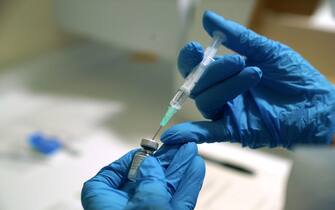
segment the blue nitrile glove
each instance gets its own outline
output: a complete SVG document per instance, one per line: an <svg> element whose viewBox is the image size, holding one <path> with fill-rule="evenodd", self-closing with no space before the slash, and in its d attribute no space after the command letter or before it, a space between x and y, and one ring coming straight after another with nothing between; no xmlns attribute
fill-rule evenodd
<svg viewBox="0 0 335 210"><path fill-rule="evenodd" d="M278 146L289 147L295 144L325 144L330 143L335 129L335 90L331 83L300 55L287 46L257 34L234 22L227 20L212 12L208 11L203 14L203 26L210 35L215 31L222 31L226 36L226 41L222 44L239 54L220 56L210 65L191 93L201 114L211 121L189 122L176 125L169 129L161 136L161 140L167 144L186 142L191 141L199 143L208 142L219 142L223 141L238 142L245 146L253 148L264 146L274 147ZM202 60L204 50L199 43L191 42L181 49L178 62L180 72L184 77Z"/></svg>
<svg viewBox="0 0 335 210"><path fill-rule="evenodd" d="M148 157L141 164L136 182L132 182L127 179L127 175L133 156L137 150L133 150L118 160L107 166L101 169L97 175L86 182L82 190L82 204L85 210L98 210L111 209L115 210L122 209L158 209L194 209L198 195L202 185L205 173L205 167L203 159L197 153L197 148L195 143L188 143L181 145L164 145L160 150L156 152L155 157Z"/></svg>

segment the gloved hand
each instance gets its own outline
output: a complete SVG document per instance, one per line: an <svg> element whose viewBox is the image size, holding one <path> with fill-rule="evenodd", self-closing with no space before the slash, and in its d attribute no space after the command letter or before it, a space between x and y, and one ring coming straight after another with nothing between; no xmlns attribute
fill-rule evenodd
<svg viewBox="0 0 335 210"><path fill-rule="evenodd" d="M85 210L98 210L111 209L115 210L122 209L134 209L138 210L143 209L153 209L157 210L166 209L193 209L196 203L197 197L203 182L205 171L205 167L203 159L197 153L197 147L195 143L188 143L181 145L173 145L169 146L163 145L161 149L156 152L155 157L149 157L144 160L140 166L138 176L135 182L131 182L127 178L128 171L133 157L137 150L133 150L111 164L101 169L99 173L84 184L82 191L82 204Z"/></svg>
<svg viewBox="0 0 335 210"><path fill-rule="evenodd" d="M274 147L278 146L289 147L295 144L329 144L335 132L335 90L331 83L300 55L287 46L257 34L234 22L227 20L212 12L208 11L203 14L203 25L209 36L215 31L223 32L227 38L222 44L239 54L220 56L210 65L191 93L191 97L195 100L196 104L202 115L211 121L189 122L176 125L169 129L161 136L161 140L167 144L180 143L190 141L199 143L208 142L219 142L223 141L238 142L245 146L253 148L264 146ZM181 74L185 77L202 59L204 51L201 45L196 42L191 42L181 49L178 60L178 64Z"/></svg>

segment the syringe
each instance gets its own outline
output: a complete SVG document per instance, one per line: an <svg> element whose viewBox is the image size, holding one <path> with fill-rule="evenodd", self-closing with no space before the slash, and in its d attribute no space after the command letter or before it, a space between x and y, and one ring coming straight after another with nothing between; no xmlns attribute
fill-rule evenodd
<svg viewBox="0 0 335 210"><path fill-rule="evenodd" d="M128 179L132 181L136 180L138 169L144 159L148 156L153 154L159 147L159 143L155 139L159 132L161 128L168 124L173 115L180 109L186 100L189 96L192 90L198 81L205 71L207 67L210 63L214 61L214 57L217 52L219 47L224 40L225 42L225 36L220 32L213 32L213 40L210 46L206 48L203 58L199 65L194 68L186 78L184 82L170 102L168 109L166 113L160 122L160 126L154 135L152 139L144 138L141 142L141 148L134 156L130 169L128 173Z"/></svg>
<svg viewBox="0 0 335 210"><path fill-rule="evenodd" d="M153 140L159 132L161 128L168 124L173 115L179 110L180 110L182 106L186 100L189 96L192 90L203 74L207 68L210 63L214 61L214 57L217 52L219 47L224 40L225 42L225 36L222 32L215 31L213 34L213 38L212 42L209 47L206 48L203 58L199 65L196 66L189 74L186 78L184 82L170 102L169 106L167 111L160 122L160 126L153 136Z"/></svg>

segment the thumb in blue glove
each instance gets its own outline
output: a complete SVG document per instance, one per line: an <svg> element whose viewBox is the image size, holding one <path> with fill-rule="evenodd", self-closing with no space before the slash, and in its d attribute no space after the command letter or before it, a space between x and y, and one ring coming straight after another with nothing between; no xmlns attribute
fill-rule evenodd
<svg viewBox="0 0 335 210"><path fill-rule="evenodd" d="M167 183L165 175L161 166L156 158L149 156L141 163L141 167L139 169L138 176L134 184L136 187L134 193L132 197L128 203L125 209L128 210L134 209L138 210L145 209L158 209L158 210L162 209L167 210L171 209L170 204L171 196L167 189Z"/></svg>
<svg viewBox="0 0 335 210"><path fill-rule="evenodd" d="M162 134L161 139L165 144L171 144L191 141L199 143L227 141L240 143L244 146L255 148L265 146L274 147L278 146L289 147L296 144L329 144L335 132L335 89L327 79L297 53L290 48L278 42L266 38L234 22L228 20L208 10L203 17L203 25L208 34L212 35L214 31L220 31L226 35L226 41L222 44L238 53L233 55L227 55L219 57L210 65L193 90L191 94L199 110L209 121L187 122L172 127ZM199 43L191 42L181 49L178 59L178 65L182 76L186 77L189 73L202 59L204 50Z"/></svg>

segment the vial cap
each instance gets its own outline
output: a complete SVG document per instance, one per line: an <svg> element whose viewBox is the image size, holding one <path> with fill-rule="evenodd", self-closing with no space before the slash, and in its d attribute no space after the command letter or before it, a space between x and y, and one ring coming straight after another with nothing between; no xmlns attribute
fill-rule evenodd
<svg viewBox="0 0 335 210"><path fill-rule="evenodd" d="M144 138L141 140L141 144L140 145L145 149L147 149L153 151L157 150L159 146L159 143L156 141L152 139Z"/></svg>

